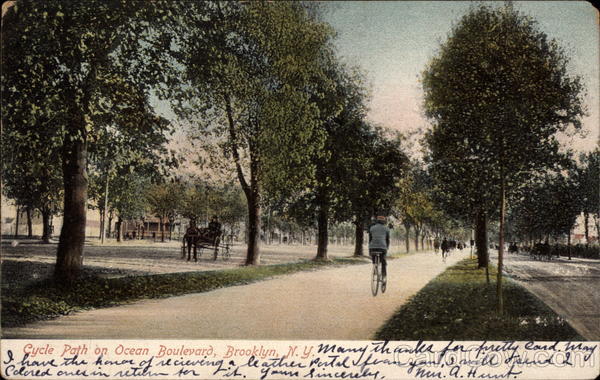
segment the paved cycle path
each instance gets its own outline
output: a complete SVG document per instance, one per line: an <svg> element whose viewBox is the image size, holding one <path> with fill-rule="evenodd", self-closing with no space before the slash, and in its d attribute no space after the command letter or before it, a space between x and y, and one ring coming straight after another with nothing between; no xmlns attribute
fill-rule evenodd
<svg viewBox="0 0 600 380"><path fill-rule="evenodd" d="M451 265L470 254L466 250L453 252L445 264L439 255L429 252L417 253L388 261L388 287L385 294L373 298L370 288L371 267L369 263L314 271L301 272L247 285L224 288L213 291L157 300L147 300L128 305L82 312L49 321L35 323L22 328L4 329L2 333L4 338L141 339L313 339L362 340L372 339L377 329L385 323L401 305L437 275Z"/></svg>

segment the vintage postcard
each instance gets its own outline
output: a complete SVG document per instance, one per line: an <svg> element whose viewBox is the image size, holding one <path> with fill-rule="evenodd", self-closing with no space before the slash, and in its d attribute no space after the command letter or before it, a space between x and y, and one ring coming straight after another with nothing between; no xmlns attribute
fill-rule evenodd
<svg viewBox="0 0 600 380"><path fill-rule="evenodd" d="M0 378L15 379L595 379L600 373L600 35L598 10L586 1L278 1L12 0L2 4L1 239L1 321Z"/></svg>

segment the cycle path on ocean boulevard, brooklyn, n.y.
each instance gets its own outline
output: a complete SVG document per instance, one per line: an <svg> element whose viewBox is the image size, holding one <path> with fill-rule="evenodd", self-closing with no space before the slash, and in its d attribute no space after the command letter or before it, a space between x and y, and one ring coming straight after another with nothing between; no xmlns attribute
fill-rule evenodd
<svg viewBox="0 0 600 380"><path fill-rule="evenodd" d="M146 300L127 305L81 312L53 320L35 323L19 328L4 329L3 338L100 339L307 339L365 340L372 339L377 329L385 323L401 305L446 268L469 255L468 250L456 251L443 263L439 254L424 252L388 260L388 284L386 292L373 297L370 286L372 264L356 265L313 271L301 272L251 284L224 288L213 291L155 300Z"/></svg>

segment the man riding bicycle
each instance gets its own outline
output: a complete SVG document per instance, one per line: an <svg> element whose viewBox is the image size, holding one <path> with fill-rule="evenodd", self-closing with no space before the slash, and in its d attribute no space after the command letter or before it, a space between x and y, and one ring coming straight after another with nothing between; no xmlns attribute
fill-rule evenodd
<svg viewBox="0 0 600 380"><path fill-rule="evenodd" d="M378 215L376 219L376 223L369 228L369 253L374 263L375 261L375 256L380 254L382 266L382 275L386 277L386 268L387 264L385 259L390 243L390 231L386 224L386 217L382 215Z"/></svg>

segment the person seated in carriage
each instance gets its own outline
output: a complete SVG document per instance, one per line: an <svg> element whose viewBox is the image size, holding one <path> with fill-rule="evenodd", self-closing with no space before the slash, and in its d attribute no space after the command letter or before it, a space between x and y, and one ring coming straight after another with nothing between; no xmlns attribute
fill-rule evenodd
<svg viewBox="0 0 600 380"><path fill-rule="evenodd" d="M208 235L210 239L211 240L216 242L216 240L221 234L221 226L222 226L218 219L218 215L214 215L211 220L211 221L208 226Z"/></svg>
<svg viewBox="0 0 600 380"><path fill-rule="evenodd" d="M188 256L188 262L191 258L191 249L193 245L194 258L196 260L197 256L197 242L200 235L200 230L196 227L196 223L194 219L190 219L190 224L186 231L184 235L184 239L187 246Z"/></svg>

